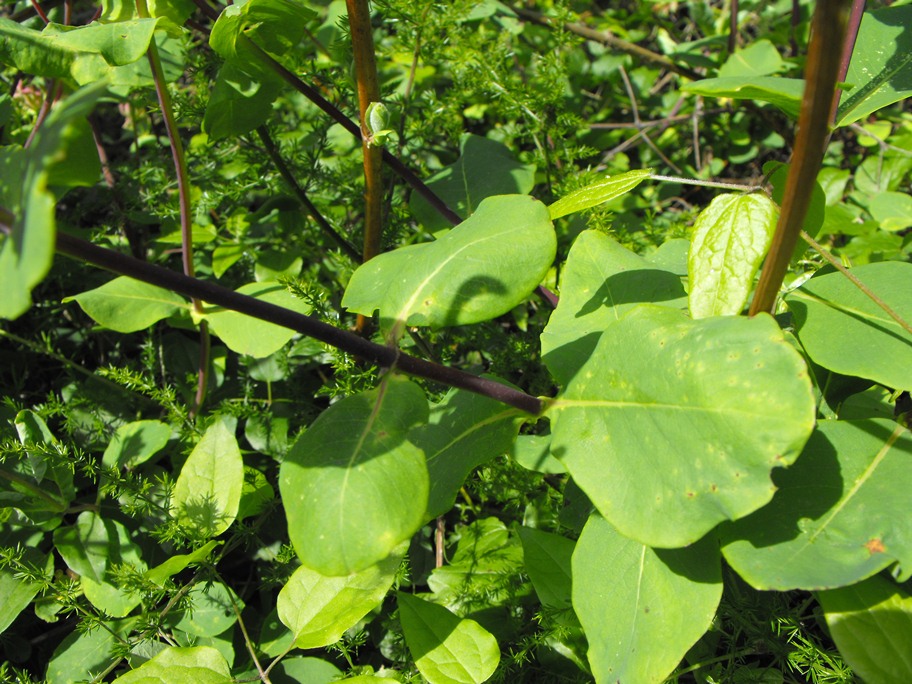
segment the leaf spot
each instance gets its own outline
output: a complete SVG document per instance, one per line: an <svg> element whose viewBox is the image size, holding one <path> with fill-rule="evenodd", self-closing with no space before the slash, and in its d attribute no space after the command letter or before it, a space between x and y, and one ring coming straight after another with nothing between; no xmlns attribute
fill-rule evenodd
<svg viewBox="0 0 912 684"><path fill-rule="evenodd" d="M877 538L873 538L864 544L864 546L872 556L876 553L883 553L887 550L881 539Z"/></svg>

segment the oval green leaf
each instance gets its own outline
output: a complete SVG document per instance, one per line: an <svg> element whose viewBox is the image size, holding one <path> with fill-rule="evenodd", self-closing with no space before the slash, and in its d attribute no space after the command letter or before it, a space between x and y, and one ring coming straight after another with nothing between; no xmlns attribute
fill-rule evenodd
<svg viewBox="0 0 912 684"><path fill-rule="evenodd" d="M355 312L370 316L378 309L383 327L390 330L394 324L437 327L469 324L488 320L507 312L520 303L538 286L552 264L556 250L556 239L546 206L528 196L509 195L486 198L472 216L435 242L407 246L374 258L356 270L343 297L342 305Z"/></svg>
<svg viewBox="0 0 912 684"><path fill-rule="evenodd" d="M515 158L511 150L501 142L472 134L464 134L460 141L460 156L456 161L428 179L426 185L449 207L464 219L471 215L485 198L498 195L527 194L533 189L535 178L535 165L522 165ZM451 228L450 223L418 193L413 193L409 203L415 217L427 231L433 233Z"/></svg>
<svg viewBox="0 0 912 684"><path fill-rule="evenodd" d="M573 604L589 643L588 659L597 682L661 683L673 671L689 649L709 628L722 595L721 561L716 541L709 537L685 549L661 550L651 549L623 536L598 514L593 514L584 528L572 557L573 589Z"/></svg>
<svg viewBox="0 0 912 684"><path fill-rule="evenodd" d="M563 216L587 209L612 200L623 195L637 187L641 182L652 175L652 169L631 170L614 176L609 176L570 193L556 201L549 206L549 213L552 221Z"/></svg>
<svg viewBox="0 0 912 684"><path fill-rule="evenodd" d="M424 453L405 438L410 428L427 420L429 406L422 390L410 382L390 377L376 390L365 392L339 401L323 413L292 447L280 469L279 486L286 513L290 540L303 564L326 575L347 575L365 569L389 556L398 544L412 536L423 525L429 486Z"/></svg>
<svg viewBox="0 0 912 684"><path fill-rule="evenodd" d="M410 441L425 452L430 481L430 488L426 520L443 514L453 506L457 493L472 470L498 456L508 452L518 432L522 414L494 400L461 390L452 390L441 403L431 409L429 422L414 429L409 433Z"/></svg>
<svg viewBox="0 0 912 684"><path fill-rule="evenodd" d="M356 624L370 611L380 604L392 585L406 549L401 548L379 563L347 576L329 577L303 566L297 569L279 593L277 601L278 617L293 634L295 647L306 649L327 646L341 639L344 632Z"/></svg>
<svg viewBox="0 0 912 684"><path fill-rule="evenodd" d="M895 389L912 390L912 335L841 273L836 272L813 278L786 297L786 302L794 317L799 339L813 361L826 368L842 374L867 378ZM912 291L912 264L901 262L879 262L852 268L851 273L908 323L912 320L912 299L907 294Z"/></svg>
<svg viewBox="0 0 912 684"><path fill-rule="evenodd" d="M230 684L235 681L231 676L229 667L223 655L214 648L206 646L198 647L169 647L162 651L139 667L113 681L117 684L155 684L166 682L170 684Z"/></svg>
<svg viewBox="0 0 912 684"><path fill-rule="evenodd" d="M287 328L234 311L217 307L207 307L204 314L210 325L212 332L220 338L230 350L257 358L267 357L280 349L295 336L295 332ZM238 293L303 314L309 313L311 309L307 303L288 292L284 286L274 282L249 283L237 289Z"/></svg>
<svg viewBox="0 0 912 684"><path fill-rule="evenodd" d="M689 288L689 308L693 318L703 318L711 316L740 314L748 298L756 272L769 247L778 217L778 209L773 201L759 193L747 194L726 194L718 196L700 213L695 222L688 262Z"/></svg>
<svg viewBox="0 0 912 684"><path fill-rule="evenodd" d="M182 309L188 309L187 300L169 290L152 285L125 276L121 276L97 288L64 298L62 302L76 301L87 315L103 326L115 331L125 333L143 330L160 320L175 314Z"/></svg>
<svg viewBox="0 0 912 684"><path fill-rule="evenodd" d="M169 425L156 420L142 420L119 426L104 453L102 460L104 466L117 468L133 468L145 462L166 446L171 437L172 429Z"/></svg>
<svg viewBox="0 0 912 684"><path fill-rule="evenodd" d="M398 595L399 615L406 643L421 674L432 684L479 684L487 680L495 671L500 659L500 651L495 637L473 620L461 619L445 608L401 592Z"/></svg>
<svg viewBox="0 0 912 684"><path fill-rule="evenodd" d="M623 534L649 546L676 547L693 543L722 521L742 518L767 503L775 493L769 471L794 462L814 426L815 406L806 368L800 356L786 341L772 317L717 317L695 321L664 307L642 305L607 328L593 354L549 410L554 420L552 452L564 462L573 478L598 509Z"/></svg>
<svg viewBox="0 0 912 684"><path fill-rule="evenodd" d="M771 503L751 515L722 528L723 552L730 565L755 588L764 590L821 589L843 586L862 580L898 561L906 572L912 570L912 522L907 514L909 493L912 489L912 473L908 466L908 456L912 449L912 438L904 428L889 420L868 420L856 422L836 421L821 422L796 463L787 470L773 473L778 490Z"/></svg>
<svg viewBox="0 0 912 684"><path fill-rule="evenodd" d="M589 230L581 233L572 246L561 277L559 303L541 337L543 360L557 381L564 386L570 381L594 349L603 330L639 303L659 303L672 307L684 306L686 294L679 276L666 270L662 270L600 231Z"/></svg>
<svg viewBox="0 0 912 684"><path fill-rule="evenodd" d="M912 597L908 591L886 577L877 576L848 587L816 593L822 607L830 633L844 659L867 684L894 684L912 681Z"/></svg>
<svg viewBox="0 0 912 684"><path fill-rule="evenodd" d="M205 537L214 537L228 529L235 519L243 487L243 460L234 435L220 420L208 429L185 462L175 484L172 500L172 513L179 522Z"/></svg>
<svg viewBox="0 0 912 684"><path fill-rule="evenodd" d="M845 80L852 88L841 97L837 118L837 126L847 126L886 106L912 96L912 40L908 28L912 23L912 7L907 5L886 8L864 13Z"/></svg>

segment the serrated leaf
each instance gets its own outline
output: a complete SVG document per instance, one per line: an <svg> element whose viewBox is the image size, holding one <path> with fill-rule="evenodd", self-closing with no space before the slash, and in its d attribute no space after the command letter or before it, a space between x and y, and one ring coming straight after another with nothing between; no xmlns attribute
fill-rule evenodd
<svg viewBox="0 0 912 684"><path fill-rule="evenodd" d="M142 282L125 276L121 276L97 288L64 298L62 302L76 301L85 312L99 324L117 332L128 333L146 329L158 321L175 314L180 310L189 308L185 299L169 290Z"/></svg>
<svg viewBox="0 0 912 684"><path fill-rule="evenodd" d="M793 316L801 344L815 363L842 374L867 378L895 389L912 390L912 335L842 274L837 272L812 278L798 289L788 294L785 300ZM912 264L892 261L869 264L852 268L850 272L907 322L912 321L912 299L905 295L912 290Z"/></svg>
<svg viewBox="0 0 912 684"><path fill-rule="evenodd" d="M867 684L891 684L912 681L912 597L906 589L881 576L875 576L863 582L839 589L819 592L816 595L822 607L830 633L844 659Z"/></svg>
<svg viewBox="0 0 912 684"><path fill-rule="evenodd" d="M520 413L494 400L461 390L452 390L439 405L432 407L428 424L419 426L409 433L409 440L425 453L430 480L430 488L426 519L432 519L452 508L456 495L473 469L508 451L518 432L521 420Z"/></svg>
<svg viewBox="0 0 912 684"><path fill-rule="evenodd" d="M457 161L435 174L425 184L449 207L464 219L468 218L480 205L485 198L499 195L528 194L534 186L535 166L520 164L508 147L499 142L471 134L464 134L460 140L460 155ZM410 206L416 218L428 232L434 233L451 227L447 220L418 193L412 193Z"/></svg>
<svg viewBox="0 0 912 684"><path fill-rule="evenodd" d="M243 461L234 434L220 421L215 423L206 431L185 462L175 484L171 505L172 514L180 524L186 526L202 536L213 537L222 533L234 522L243 488Z"/></svg>
<svg viewBox="0 0 912 684"><path fill-rule="evenodd" d="M797 119L804 88L804 80L772 76L740 76L737 77L711 78L685 84L680 87L682 91L709 97L757 100L772 104L793 118Z"/></svg>
<svg viewBox="0 0 912 684"><path fill-rule="evenodd" d="M406 643L418 669L430 684L479 684L487 680L495 671L500 659L500 652L496 638L474 620L458 618L445 608L401 592L398 595L399 615Z"/></svg>
<svg viewBox="0 0 912 684"><path fill-rule="evenodd" d="M764 590L821 589L843 586L862 580L898 561L905 572L912 571L912 524L907 515L908 493L912 488L912 474L908 467L908 455L912 449L912 438L904 428L889 420L821 421L795 465L773 475L778 491L770 503L752 515L722 527L723 552L730 565L755 588Z"/></svg>
<svg viewBox="0 0 912 684"><path fill-rule="evenodd" d="M698 216L695 222L688 262L689 286L689 306L693 319L711 316L740 314L747 301L755 275L769 247L778 217L778 208L768 197L758 193L748 194L728 194L717 196Z"/></svg>
<svg viewBox="0 0 912 684"><path fill-rule="evenodd" d="M424 453L405 438L410 428L427 420L428 406L423 392L414 384L390 377L376 390L361 393L335 403L319 417L291 448L281 466L279 484L288 522L289 537L303 564L325 575L347 575L365 569L387 557L400 543L413 535L423 525L429 486Z"/></svg>
<svg viewBox="0 0 912 684"><path fill-rule="evenodd" d="M661 550L651 549L623 536L597 513L590 517L576 545L572 560L573 584L573 604L589 643L588 658L596 681L612 682L661 683L673 671L689 649L709 628L722 595L721 561L715 541L710 536L685 549Z"/></svg>
<svg viewBox="0 0 912 684"><path fill-rule="evenodd" d="M379 563L347 576L328 577L306 567L301 567L296 570L279 593L277 601L278 615L282 622L293 634L295 647L306 649L327 646L339 640L344 632L356 624L369 612L380 604L392 585L406 549L402 547Z"/></svg>
<svg viewBox="0 0 912 684"><path fill-rule="evenodd" d="M549 409L553 424L552 453L562 460L575 481L604 516L626 536L653 547L677 547L695 542L721 521L742 518L770 501L775 490L770 478L771 469L794 462L814 426L815 406L805 364L771 317L718 317L693 321L675 310L642 304L607 328L591 357Z"/></svg>
<svg viewBox="0 0 912 684"><path fill-rule="evenodd" d="M231 684L235 680L231 677L229 667L223 655L214 648L206 646L197 647L168 647L140 666L115 680L115 684L158 684L159 682L171 684Z"/></svg>
<svg viewBox="0 0 912 684"><path fill-rule="evenodd" d="M370 316L379 309L382 326L389 330L394 324L437 327L470 324L488 320L505 313L523 301L539 284L552 264L556 250L556 237L545 206L529 196L510 195L486 198L472 216L435 242L408 246L375 257L357 269L349 282L341 304L351 311Z"/></svg>
<svg viewBox="0 0 912 684"><path fill-rule="evenodd" d="M680 279L676 274L660 269L599 231L583 231L573 244L562 272L559 303L540 338L543 360L557 381L564 386L570 381L592 352L605 328L642 302L660 303L672 307L685 306L686 294Z"/></svg>
<svg viewBox="0 0 912 684"><path fill-rule="evenodd" d="M907 5L885 8L864 14L859 29L845 81L853 88L842 95L836 118L836 126L847 126L864 118L878 110L912 95L912 40L907 29L912 23L912 7Z"/></svg>
<svg viewBox="0 0 912 684"><path fill-rule="evenodd" d="M296 331L231 310L206 306L204 316L211 326L212 332L220 338L230 350L257 358L267 357L280 349L295 336ZM304 314L310 313L311 308L307 303L289 293L285 287L275 282L263 282L244 285L235 290L239 293Z"/></svg>
<svg viewBox="0 0 912 684"><path fill-rule="evenodd" d="M641 182L652 175L652 169L630 171L613 176L609 176L570 193L556 201L549 206L549 214L552 221L563 216L587 209L612 200L623 195L637 187Z"/></svg>

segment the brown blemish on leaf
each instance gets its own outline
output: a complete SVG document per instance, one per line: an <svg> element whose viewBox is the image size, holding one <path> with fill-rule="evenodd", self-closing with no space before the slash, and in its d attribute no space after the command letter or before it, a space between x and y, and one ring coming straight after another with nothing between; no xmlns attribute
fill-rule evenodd
<svg viewBox="0 0 912 684"><path fill-rule="evenodd" d="M869 552L872 556L876 553L884 553L886 549L881 539L877 538L873 538L864 544L864 546Z"/></svg>
<svg viewBox="0 0 912 684"><path fill-rule="evenodd" d="M710 489L711 492L715 492L718 491L718 488L716 484L711 484Z"/></svg>

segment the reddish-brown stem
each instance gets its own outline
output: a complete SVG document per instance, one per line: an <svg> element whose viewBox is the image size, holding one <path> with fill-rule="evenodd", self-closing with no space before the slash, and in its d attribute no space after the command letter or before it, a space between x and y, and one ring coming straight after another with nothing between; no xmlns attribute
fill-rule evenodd
<svg viewBox="0 0 912 684"><path fill-rule="evenodd" d="M865 0L853 0L851 12L848 21L842 49L838 80L841 82L845 81L848 71L866 4ZM832 107L830 121L831 126L835 124L839 105L843 91L839 89L836 93Z"/></svg>
<svg viewBox="0 0 912 684"><path fill-rule="evenodd" d="M351 332L334 327L314 318L236 292L209 282L199 280L126 255L59 232L57 236L57 251L113 272L168 289L175 292L285 327L316 339L382 367L394 368L404 373L489 397L527 413L537 416L544 410L544 402L540 399L495 381L401 353L398 349L373 343Z"/></svg>
<svg viewBox="0 0 912 684"><path fill-rule="evenodd" d="M776 299L801 232L818 172L822 163L829 135L829 124L835 93L841 54L830 46L843 44L849 0L828 0L817 3L814 15L805 76L805 86L792 160L785 186L779 219L750 309L750 315L774 310Z"/></svg>
<svg viewBox="0 0 912 684"><path fill-rule="evenodd" d="M182 252L182 262L184 274L192 278L194 274L192 243L192 224L189 177L185 155L156 43L153 38L149 45L148 57L153 77L153 81L170 145L178 189ZM196 397L190 412L191 417L195 416L202 404L207 390L210 344L208 326L203 323L200 327L200 356ZM145 18L149 16L146 0L137 0L137 10L140 17ZM193 297L192 304L196 313L203 313L202 302Z"/></svg>
<svg viewBox="0 0 912 684"><path fill-rule="evenodd" d="M367 0L346 0L354 62L359 105L365 187L365 215L363 252L362 257L365 262L379 254L381 247L382 228L381 223L382 191L382 147L372 144L371 134L367 118L367 111L372 102L380 102L380 95L371 24L370 10Z"/></svg>

